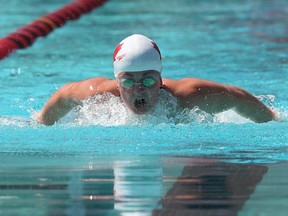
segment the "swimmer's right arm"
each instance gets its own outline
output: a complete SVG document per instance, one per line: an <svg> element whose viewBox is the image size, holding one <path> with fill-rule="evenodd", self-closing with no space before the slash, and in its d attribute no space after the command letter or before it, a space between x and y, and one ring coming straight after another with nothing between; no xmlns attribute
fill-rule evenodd
<svg viewBox="0 0 288 216"><path fill-rule="evenodd" d="M42 110L40 112L37 118L37 121L42 124L47 125L52 125L56 123L59 119L67 114L71 109L79 104L79 99L75 98L73 95L76 83L70 83L66 85L65 85L55 92L44 106Z"/></svg>
<svg viewBox="0 0 288 216"><path fill-rule="evenodd" d="M65 85L55 92L44 106L37 117L37 121L42 124L47 125L51 125L55 124L58 120L64 116L72 109L77 105L81 104L81 100L87 99L87 98L95 95L96 94L102 94L106 92L109 92L115 95L120 95L116 87L116 81L101 77L97 77L99 78L94 78L78 82L69 83Z"/></svg>

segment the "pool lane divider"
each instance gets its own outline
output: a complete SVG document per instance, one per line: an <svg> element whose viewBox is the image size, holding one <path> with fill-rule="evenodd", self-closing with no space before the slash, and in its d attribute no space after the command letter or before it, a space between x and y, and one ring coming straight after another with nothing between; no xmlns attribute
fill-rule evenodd
<svg viewBox="0 0 288 216"><path fill-rule="evenodd" d="M38 37L44 37L54 30L54 29L62 27L66 22L72 20L76 20L83 14L91 12L94 9L104 4L107 0L76 0L51 13L47 14L11 33L0 39L0 61L6 57L10 54L18 49L23 49L31 46Z"/></svg>

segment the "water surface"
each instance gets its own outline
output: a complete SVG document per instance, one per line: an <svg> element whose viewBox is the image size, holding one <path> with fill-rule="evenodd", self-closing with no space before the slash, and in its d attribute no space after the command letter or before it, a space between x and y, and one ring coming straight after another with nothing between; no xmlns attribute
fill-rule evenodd
<svg viewBox="0 0 288 216"><path fill-rule="evenodd" d="M34 45L24 50L19 50L0 63L1 106L0 111L0 213L7 215L53 215L57 214L78 215L166 215L171 214L218 215L286 215L288 139L287 132L287 82L288 78L287 53L287 18L288 4L285 0L273 1L258 0L245 2L231 1L193 1L183 0L168 3L162 0L134 1L130 0L116 1L111 0L102 7L56 30L44 38L38 39ZM32 118L54 92L65 83L100 76L113 78L112 57L113 50L120 40L133 33L142 33L154 39L160 48L163 58L163 77L178 79L186 77L196 77L239 86L247 90L280 113L282 122L273 121L263 124L256 124L241 117L230 111L214 116L207 115L196 109L169 115L174 103L169 96L159 104L157 112L149 116L137 117L128 112L119 99L110 96L100 107L93 103L98 97L85 101L83 106L52 127L38 125ZM71 1L34 1L2 0L0 11L0 38L45 14L56 9Z"/></svg>

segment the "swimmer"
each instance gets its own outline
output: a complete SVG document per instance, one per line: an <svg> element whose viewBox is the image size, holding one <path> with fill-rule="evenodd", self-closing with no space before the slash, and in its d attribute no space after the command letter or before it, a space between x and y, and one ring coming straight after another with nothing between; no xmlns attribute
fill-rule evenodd
<svg viewBox="0 0 288 216"><path fill-rule="evenodd" d="M81 100L84 100L97 94L111 93L115 96L120 97L126 107L134 113L139 115L149 113L153 111L159 99L159 95L160 89L170 92L178 101L179 108L187 108L191 109L196 106L207 113L214 114L222 112L231 108L240 115L249 119L257 123L263 123L276 119L276 114L250 93L238 87L195 78L185 78L180 80L162 79L162 60L160 51L155 42L143 35L135 34L128 37L119 43L114 52L113 59L115 80L101 77L93 78L82 81L69 83L65 85L55 92L48 101L38 115L37 121L45 125L54 125L60 118L64 116L74 107L81 104Z"/></svg>

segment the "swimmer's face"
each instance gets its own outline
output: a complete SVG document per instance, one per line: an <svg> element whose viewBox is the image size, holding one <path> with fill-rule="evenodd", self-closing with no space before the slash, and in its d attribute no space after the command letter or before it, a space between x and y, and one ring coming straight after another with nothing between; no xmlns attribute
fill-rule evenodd
<svg viewBox="0 0 288 216"><path fill-rule="evenodd" d="M162 80L159 72L151 70L146 71L138 72L123 72L118 75L117 80L117 86L120 92L121 97L126 106L133 112L137 114L144 114L152 110L156 105L158 101L159 97L159 91L162 84Z"/></svg>

